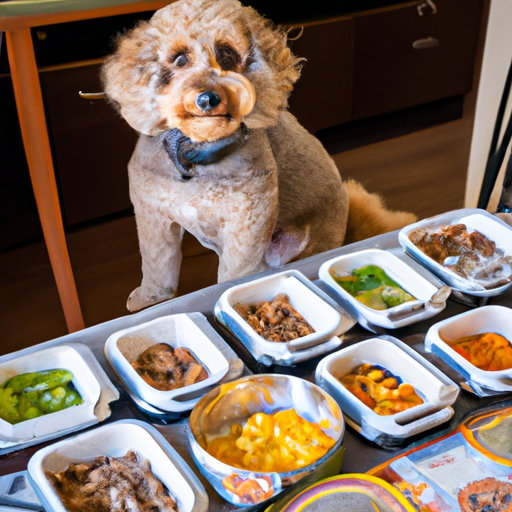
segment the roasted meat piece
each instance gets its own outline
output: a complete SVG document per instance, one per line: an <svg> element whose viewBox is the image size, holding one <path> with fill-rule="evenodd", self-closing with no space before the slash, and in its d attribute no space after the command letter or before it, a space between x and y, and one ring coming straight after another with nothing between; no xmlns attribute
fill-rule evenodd
<svg viewBox="0 0 512 512"><path fill-rule="evenodd" d="M512 279L512 272L511 268L512 258L503 254L503 250L499 249L494 242L478 231L469 232L464 224L456 224L442 227L433 232L425 229L416 229L409 234L409 238L412 243L428 256L440 264L464 278L476 280L486 288L491 289L506 283Z"/></svg>
<svg viewBox="0 0 512 512"><path fill-rule="evenodd" d="M270 302L266 301L251 305L235 305L234 308L249 324L255 331L258 334L269 341L276 342L287 342L313 333L315 331L308 323L301 314L297 312L289 302L289 297L285 294L279 294Z"/></svg>
<svg viewBox="0 0 512 512"><path fill-rule="evenodd" d="M206 379L208 375L205 369L186 348L180 347L176 348L164 343L160 343L152 346L144 351L135 361L131 363L133 367L145 382L151 386L161 391L167 391L187 386Z"/></svg>
<svg viewBox="0 0 512 512"><path fill-rule="evenodd" d="M153 473L149 461L140 459L137 453L131 450L123 457L117 458L105 456L96 457L93 461L76 464L71 464L63 471L56 473L47 472L47 476L59 495L65 508L70 512L112 512L116 511L139 512L165 512L178 511L176 503L162 483Z"/></svg>

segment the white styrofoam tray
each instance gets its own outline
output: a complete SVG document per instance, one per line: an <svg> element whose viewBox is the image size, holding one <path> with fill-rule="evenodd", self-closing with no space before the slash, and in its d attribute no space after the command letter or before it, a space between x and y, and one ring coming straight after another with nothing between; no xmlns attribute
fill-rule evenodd
<svg viewBox="0 0 512 512"><path fill-rule="evenodd" d="M101 387L95 376L79 352L70 345L61 345L45 349L0 363L0 383L3 383L11 377L25 373L54 369L66 369L73 374L73 384L83 400L82 404L12 425L6 421L0 419L0 440L8 443L13 442L28 441L35 438L44 438L62 431L98 421L94 410L100 396Z"/></svg>
<svg viewBox="0 0 512 512"><path fill-rule="evenodd" d="M420 355L401 341L390 336L368 339L342 349L324 358L317 367L314 380L336 400L345 414L347 423L353 427L368 439L374 440L384 433L400 440L425 431L449 420L454 412L450 406L458 396L459 388L439 370ZM378 365L385 368L404 382L411 384L423 399L424 403L396 414L388 416L378 415L341 384L338 379L350 373L363 363Z"/></svg>
<svg viewBox="0 0 512 512"><path fill-rule="evenodd" d="M486 371L476 367L452 348L444 340L451 342L463 337L489 332L498 333L510 341L512 340L512 309L503 306L489 305L468 311L434 324L427 332L424 344L426 350L435 353L453 367L467 379L492 390L505 392L512 391L512 368L499 371Z"/></svg>
<svg viewBox="0 0 512 512"><path fill-rule="evenodd" d="M182 412L191 410L208 387L216 383L224 377L229 369L229 362L203 331L195 324L187 314L176 314L155 319L148 322L113 333L107 340L104 349L107 360L132 393L144 401L164 411ZM130 364L148 347L158 343L166 343L174 348L181 347L189 349L197 360L207 370L208 378L188 386L168 391L157 390L144 381Z"/></svg>
<svg viewBox="0 0 512 512"><path fill-rule="evenodd" d="M438 289L403 261L388 251L377 249L369 249L340 256L321 264L319 271L319 276L342 300L350 305L352 311L364 327L367 320L377 326L393 329L401 327L432 317L442 311L446 305L445 301L440 304L435 305L428 302ZM341 287L331 275L331 271L340 276L347 276L354 270L368 265L375 265L379 267L402 288L417 299L398 306L384 310L375 310L363 304Z"/></svg>
<svg viewBox="0 0 512 512"><path fill-rule="evenodd" d="M273 364L290 365L319 356L341 345L341 341L338 336L348 330L355 324L355 320L339 306L326 294L299 272L295 270L289 270L235 286L225 291L215 305L214 312L216 319L240 339L256 360L268 366ZM264 301L271 301L279 294L287 294L293 308L300 313L316 332L288 342L271 342L258 335L246 321L232 307L238 304L253 304Z"/></svg>
<svg viewBox="0 0 512 512"><path fill-rule="evenodd" d="M405 227L399 232L399 242L405 252L444 282L454 289L473 296L486 297L495 296L502 293L512 285L512 279L507 283L497 287L488 289L481 283L475 280L466 279L438 263L424 253L409 240L409 235L413 230L421 228L432 230L455 224L465 224L469 232L477 230L496 244L496 247L502 249L507 256L512 256L512 228L499 218L481 209L460 209L436 216L428 218Z"/></svg>
<svg viewBox="0 0 512 512"><path fill-rule="evenodd" d="M38 451L30 458L27 469L29 480L42 504L47 512L66 512L61 500L45 473L47 471L55 473L66 469L70 463L74 463L91 461L98 456L122 457L130 450L136 451L142 459L150 462L153 473L165 486L176 501L180 512L206 512L208 508L208 498L202 485L186 463L155 428L141 421L135 420L121 420L53 444Z"/></svg>

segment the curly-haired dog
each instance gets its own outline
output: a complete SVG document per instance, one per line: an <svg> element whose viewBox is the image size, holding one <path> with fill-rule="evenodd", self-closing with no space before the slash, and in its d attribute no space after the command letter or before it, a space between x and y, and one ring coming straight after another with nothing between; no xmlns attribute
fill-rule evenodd
<svg viewBox="0 0 512 512"><path fill-rule="evenodd" d="M287 110L287 99L300 73L301 61L288 49L286 33L235 0L181 0L156 12L152 18L119 38L117 51L107 59L103 69L105 91L128 123L141 134L129 166L130 192L135 211L142 259L143 280L140 287L133 291L128 300L128 308L132 311L175 296L181 262L181 243L184 230L189 231L205 246L215 250L219 256L218 278L220 282L256 272L341 246L348 231L352 240L395 229L415 220L412 215L386 211L379 200L354 183L343 185L337 168L319 141L304 129ZM351 220L347 231L349 211L359 213Z"/></svg>

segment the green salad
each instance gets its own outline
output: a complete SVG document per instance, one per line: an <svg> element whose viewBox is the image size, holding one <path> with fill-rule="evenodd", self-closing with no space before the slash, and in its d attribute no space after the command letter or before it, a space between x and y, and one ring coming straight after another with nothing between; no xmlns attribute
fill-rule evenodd
<svg viewBox="0 0 512 512"><path fill-rule="evenodd" d="M332 269L330 272L332 277L339 285L357 300L363 304L375 310L385 310L416 299L413 296L404 290L379 267L374 265L368 265L361 268L352 270L350 274L346 276L339 276Z"/></svg>

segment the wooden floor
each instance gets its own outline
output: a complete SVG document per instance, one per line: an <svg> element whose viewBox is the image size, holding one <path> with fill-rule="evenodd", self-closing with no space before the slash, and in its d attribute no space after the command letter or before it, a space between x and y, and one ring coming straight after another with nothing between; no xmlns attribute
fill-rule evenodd
<svg viewBox="0 0 512 512"><path fill-rule="evenodd" d="M334 158L344 178L353 178L361 182L369 191L381 194L390 208L410 211L422 218L463 206L466 172L469 155L473 115L469 114L460 119L410 134L338 154ZM125 304L128 294L141 282L140 260L134 218L126 217L76 231L68 235L68 245L86 325L89 326L128 314ZM0 286L0 353L6 353L67 334L66 328L45 246L42 242L0 254L1 281ZM217 256L187 236L179 292L183 294L214 284L216 279Z"/></svg>

